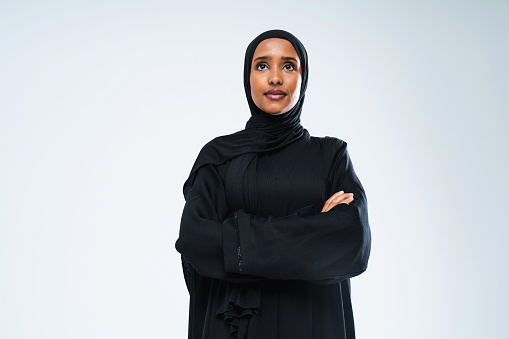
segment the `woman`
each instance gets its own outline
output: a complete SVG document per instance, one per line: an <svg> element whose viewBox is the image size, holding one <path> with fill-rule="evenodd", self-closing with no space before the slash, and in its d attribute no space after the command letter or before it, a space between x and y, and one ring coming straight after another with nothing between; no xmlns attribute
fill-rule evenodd
<svg viewBox="0 0 509 339"><path fill-rule="evenodd" d="M371 241L364 190L355 173L343 141L329 137L321 138L313 137L299 124L308 77L307 53L300 41L290 33L280 30L270 30L256 37L247 48L244 67L244 86L251 113L245 129L233 134L216 138L203 147L184 186L186 200L176 247L182 256L185 278L190 295L189 338L254 338L258 339L283 338L354 338L354 331L349 278L362 273L367 267Z"/></svg>

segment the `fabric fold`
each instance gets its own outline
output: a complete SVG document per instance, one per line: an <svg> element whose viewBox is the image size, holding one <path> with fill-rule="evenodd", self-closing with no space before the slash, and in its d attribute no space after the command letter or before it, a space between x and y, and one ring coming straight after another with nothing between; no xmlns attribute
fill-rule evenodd
<svg viewBox="0 0 509 339"><path fill-rule="evenodd" d="M249 324L251 319L257 312L260 306L261 294L261 288L256 283L250 284L237 284L220 280L217 301L218 299L217 315L223 318L225 322L229 325L230 334L235 337L246 338ZM246 153L231 160L228 172L226 178L225 187L229 210L230 209L235 211L240 210L248 210L252 211L256 210L256 193L255 170L258 156L254 153ZM238 256L238 273L242 274L242 269L240 239L239 230L235 220L234 230L236 235L233 239L223 239L228 241L233 242ZM225 250L232 248L232 244L223 245ZM225 260L231 256L231 253L225 253ZM234 212L235 219L237 218L236 212ZM223 230L224 234L229 234ZM226 262L224 266L228 266Z"/></svg>
<svg viewBox="0 0 509 339"><path fill-rule="evenodd" d="M259 286L253 285L241 285L229 283L224 281L220 281L219 284L217 300L219 301L218 306L216 311L216 315L223 318L225 322L229 325L230 335L241 338L245 338L247 334L250 318L256 314L260 306L261 294L261 290Z"/></svg>

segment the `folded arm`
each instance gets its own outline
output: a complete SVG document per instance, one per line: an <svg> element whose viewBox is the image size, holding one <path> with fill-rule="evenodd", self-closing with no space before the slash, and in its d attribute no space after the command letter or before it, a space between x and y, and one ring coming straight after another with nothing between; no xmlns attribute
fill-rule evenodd
<svg viewBox="0 0 509 339"><path fill-rule="evenodd" d="M365 270L369 256L370 244L370 235L364 191L354 172L345 149L337 155L331 175L330 185L332 190L343 187L345 191L354 193L354 199L347 203L336 204L332 200L319 213L314 206L308 206L282 217L263 217L240 210L228 213L222 180L215 167L208 165L199 170L193 186L189 192L182 217L180 235L175 247L182 255L201 275L238 282L248 282L259 279L308 280L320 283L333 283L357 275Z"/></svg>

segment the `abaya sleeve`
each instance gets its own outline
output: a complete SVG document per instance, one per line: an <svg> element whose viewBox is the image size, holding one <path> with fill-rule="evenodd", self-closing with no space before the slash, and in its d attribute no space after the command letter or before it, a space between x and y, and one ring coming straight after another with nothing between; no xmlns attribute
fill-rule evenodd
<svg viewBox="0 0 509 339"><path fill-rule="evenodd" d="M330 195L341 190L354 193L354 200L350 205L342 204L337 205L328 212L322 213L314 206L307 206L283 217L264 217L238 210L228 215L224 186L216 167L206 165L198 171L194 184L189 193L183 213L179 238L176 245L177 249L201 275L227 280L258 277L267 279L290 280L307 280L322 284L334 283L358 275L366 269L369 256L371 239L367 215L366 199L363 188L355 173L346 148L346 143L337 140L333 163L329 172L328 185Z"/></svg>
<svg viewBox="0 0 509 339"><path fill-rule="evenodd" d="M216 166L208 164L200 168L197 173L192 186L188 191L181 221L179 237L176 243L176 248L181 254L186 266L189 262L200 275L239 283L261 279L251 279L247 276L227 271L224 264L226 256L231 254L223 251L223 222L227 216L228 210L223 180Z"/></svg>

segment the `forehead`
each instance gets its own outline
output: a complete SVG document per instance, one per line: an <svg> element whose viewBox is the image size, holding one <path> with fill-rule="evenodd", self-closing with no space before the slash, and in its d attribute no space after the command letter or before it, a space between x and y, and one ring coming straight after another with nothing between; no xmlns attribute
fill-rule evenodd
<svg viewBox="0 0 509 339"><path fill-rule="evenodd" d="M300 60L296 51L292 44L288 40L277 38L271 38L261 41L257 46L253 55L253 60L258 57L263 56L267 56L280 57L278 56L287 57L292 57L300 61Z"/></svg>

